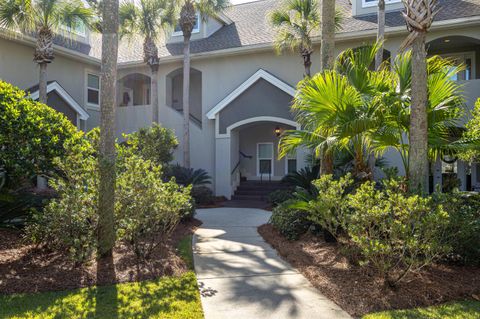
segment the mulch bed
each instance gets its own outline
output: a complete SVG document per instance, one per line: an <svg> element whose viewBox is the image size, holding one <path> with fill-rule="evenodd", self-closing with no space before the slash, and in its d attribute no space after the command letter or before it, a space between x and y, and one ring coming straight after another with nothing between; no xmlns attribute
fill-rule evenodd
<svg viewBox="0 0 480 319"><path fill-rule="evenodd" d="M178 256L176 248L178 242L188 234L192 234L201 223L198 219L193 220L179 224L168 243L157 248L148 262L140 262L130 247L119 242L113 252L113 266L104 267L108 262L98 263L95 259L83 266L76 266L61 252L48 250L48 247L38 247L26 243L22 238L22 233L16 230L0 229L0 294L25 293L66 290L94 285L147 280L168 275L181 275L187 271L188 267L182 259ZM102 269L97 279L97 268Z"/></svg>
<svg viewBox="0 0 480 319"><path fill-rule="evenodd" d="M385 310L396 309L403 309L428 306L454 300L475 299L480 300L480 267L466 267L440 264L425 268L419 273L409 275L395 290L385 287L381 278L363 269L348 262L346 258L342 256L335 244L327 243L322 239L309 234L304 235L300 240L291 242L286 239L270 224L259 226L258 231L267 242L285 259L302 273L323 294L335 302L352 316L361 316L368 313Z"/></svg>

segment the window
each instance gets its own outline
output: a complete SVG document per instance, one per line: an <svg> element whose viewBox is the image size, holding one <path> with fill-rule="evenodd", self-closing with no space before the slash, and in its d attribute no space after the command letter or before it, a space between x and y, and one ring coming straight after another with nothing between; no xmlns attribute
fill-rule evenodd
<svg viewBox="0 0 480 319"><path fill-rule="evenodd" d="M194 27L192 31L192 33L199 33L200 31L200 15L198 12L196 15L196 21ZM174 30L173 35L176 36L183 35L183 33L181 29L180 25L177 25Z"/></svg>
<svg viewBox="0 0 480 319"><path fill-rule="evenodd" d="M296 172L297 170L297 162L296 155L295 153L293 154L288 154L285 160L286 160L286 172L287 174Z"/></svg>
<svg viewBox="0 0 480 319"><path fill-rule="evenodd" d="M273 173L273 155L274 157L273 143L259 143L257 146L257 175L260 176L265 174L271 176Z"/></svg>
<svg viewBox="0 0 480 319"><path fill-rule="evenodd" d="M362 0L362 7L368 7L377 6L378 4L378 0ZM388 4L400 2L402 0L385 0L385 3Z"/></svg>
<svg viewBox="0 0 480 319"><path fill-rule="evenodd" d="M85 37L86 35L86 27L83 21L79 21L73 28L69 26L64 25L63 27L62 25L62 29L69 33L72 33L82 37Z"/></svg>
<svg viewBox="0 0 480 319"><path fill-rule="evenodd" d="M467 81L475 79L475 52L466 52L464 53L455 53L446 55L442 55L443 57L448 58L454 61L460 65L464 65L464 70L463 70L450 78L455 81Z"/></svg>
<svg viewBox="0 0 480 319"><path fill-rule="evenodd" d="M100 80L98 75L88 73L87 76L87 104L91 106L99 107L100 97Z"/></svg>

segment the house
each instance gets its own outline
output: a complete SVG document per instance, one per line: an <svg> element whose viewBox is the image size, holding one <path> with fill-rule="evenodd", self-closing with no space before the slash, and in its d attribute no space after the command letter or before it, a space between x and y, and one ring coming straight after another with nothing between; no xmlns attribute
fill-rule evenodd
<svg viewBox="0 0 480 319"><path fill-rule="evenodd" d="M288 158L277 160L278 134L285 130L298 127L289 109L296 83L303 78L302 58L295 54L276 55L271 47L275 32L267 22L268 13L281 3L277 0L261 0L230 7L224 14L204 20L198 17L191 46L192 55L191 72L191 161L193 167L205 169L213 176L215 193L230 198L242 177L249 179L280 179L287 173L305 166L305 152L301 150ZM182 33L175 30L164 43L160 43L160 67L158 75L159 105L150 105L150 71L143 61L142 40L122 41L119 48L117 112L117 134L132 132L151 123L152 107L158 110L161 125L174 129L182 144ZM99 111L101 36L86 30L73 30L74 40L56 45L56 60L48 67L49 96L52 106L66 113L79 128L88 130L99 125L100 117ZM480 0L439 0L441 9L428 36L428 53L451 57L467 66L456 80L464 82L464 91L470 108L480 95ZM337 0L337 5L344 17L341 28L336 35L336 53L374 41L376 34L376 0ZM23 88L32 88L38 83L37 69L32 59L34 39L27 37L1 37L0 42L0 78ZM400 11L402 7L400 0L387 0L385 56L391 59L395 57L407 33ZM435 182L441 183L442 171L452 170L462 182L462 189L480 186L480 166L457 161L446 163L439 160L435 166ZM319 67L319 37L315 37L312 72L317 72ZM402 169L398 156L393 152L385 154L389 163ZM176 154L176 161L182 162L181 147ZM35 96L35 87L29 92Z"/></svg>

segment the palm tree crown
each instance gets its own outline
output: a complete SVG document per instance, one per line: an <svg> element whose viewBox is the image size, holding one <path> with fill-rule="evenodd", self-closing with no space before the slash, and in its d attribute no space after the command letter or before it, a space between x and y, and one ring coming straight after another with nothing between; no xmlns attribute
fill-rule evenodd
<svg viewBox="0 0 480 319"><path fill-rule="evenodd" d="M34 60L38 63L50 63L54 59L53 50L53 38L55 33L64 35L68 35L67 29L75 29L83 25L90 28L93 17L93 11L85 7L82 1L78 0L6 0L0 4L0 26L9 29L17 29L23 32L31 32L36 33L37 39L37 43Z"/></svg>
<svg viewBox="0 0 480 319"><path fill-rule="evenodd" d="M275 41L275 49L279 52L286 50L299 51L304 60L306 75L310 77L311 55L313 52L312 33L316 31L320 24L320 19L317 0L286 0L282 8L272 12L270 16L270 22L277 30Z"/></svg>
<svg viewBox="0 0 480 319"><path fill-rule="evenodd" d="M120 32L121 36L127 36L132 37L137 34L144 38L144 61L151 66L158 64L158 48L156 44L162 35L162 31L170 29L173 23L175 15L174 1L170 0L145 0L135 1L125 1L121 4L119 13L120 19Z"/></svg>

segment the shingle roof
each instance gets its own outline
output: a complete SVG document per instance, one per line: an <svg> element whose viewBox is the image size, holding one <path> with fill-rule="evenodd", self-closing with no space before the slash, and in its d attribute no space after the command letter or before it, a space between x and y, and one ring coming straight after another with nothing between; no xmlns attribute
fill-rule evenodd
<svg viewBox="0 0 480 319"><path fill-rule="evenodd" d="M272 43L275 35L274 31L267 21L268 13L281 5L281 0L262 0L254 2L246 3L230 7L225 13L234 23L223 27L208 38L191 42L191 54L200 53ZM480 16L480 0L439 0L441 10L436 17L436 21L448 20L453 19ZM360 31L373 30L377 28L377 19L376 14L372 14L352 17L352 6L349 0L336 0L338 9L343 13L342 27L338 34ZM143 48L141 39L135 39L131 41L122 40L119 49L119 62L134 62L143 60ZM183 43L159 43L159 52L161 57L176 56L182 55ZM405 25L400 11L386 13L386 27L395 27ZM101 36L97 34L91 36L91 47L89 55L100 58L101 50Z"/></svg>

